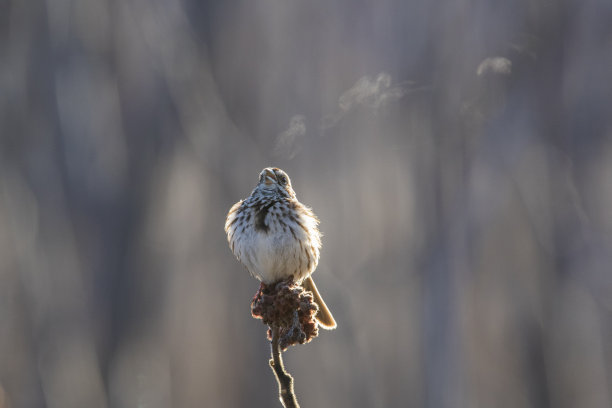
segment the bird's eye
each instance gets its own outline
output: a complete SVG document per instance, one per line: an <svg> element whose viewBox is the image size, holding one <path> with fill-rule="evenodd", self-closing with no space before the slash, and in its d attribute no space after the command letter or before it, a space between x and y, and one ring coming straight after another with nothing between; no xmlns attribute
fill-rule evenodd
<svg viewBox="0 0 612 408"><path fill-rule="evenodd" d="M283 175L279 175L278 178L279 182L283 185L286 185L287 183L287 178Z"/></svg>

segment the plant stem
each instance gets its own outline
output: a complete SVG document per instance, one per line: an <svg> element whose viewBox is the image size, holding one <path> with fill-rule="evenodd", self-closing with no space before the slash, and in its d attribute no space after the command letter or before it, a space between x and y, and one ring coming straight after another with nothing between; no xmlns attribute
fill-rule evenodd
<svg viewBox="0 0 612 408"><path fill-rule="evenodd" d="M285 370L280 349L280 331L278 327L272 327L272 340L271 344L272 354L272 359L268 362L273 370L279 386L279 399L285 408L300 408L296 398L294 390L294 381L290 374Z"/></svg>

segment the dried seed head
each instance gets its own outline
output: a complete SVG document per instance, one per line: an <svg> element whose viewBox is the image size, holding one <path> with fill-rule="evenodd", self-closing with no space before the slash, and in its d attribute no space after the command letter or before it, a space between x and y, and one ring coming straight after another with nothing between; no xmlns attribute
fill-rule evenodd
<svg viewBox="0 0 612 408"><path fill-rule="evenodd" d="M307 343L318 335L318 326L315 319L318 307L313 301L312 293L307 291L290 278L268 285L261 283L259 291L255 295L251 304L251 311L254 318L262 319L263 323L269 326L268 337L271 341L272 333L272 327L278 327L280 332L280 346L284 352L291 345Z"/></svg>

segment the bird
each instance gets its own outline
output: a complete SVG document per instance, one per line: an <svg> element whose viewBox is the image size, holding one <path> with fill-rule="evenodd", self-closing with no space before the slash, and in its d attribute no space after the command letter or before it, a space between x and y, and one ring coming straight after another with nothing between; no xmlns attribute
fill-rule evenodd
<svg viewBox="0 0 612 408"><path fill-rule="evenodd" d="M306 290L312 292L314 301L320 307L315 318L322 328L330 330L337 327L336 322L324 301L311 276L317 267L319 261L321 244L321 234L318 228L319 220L311 209L298 201L289 177L286 172L276 167L266 167L259 174L258 182L249 197L235 203L228 212L225 223L225 230L230 248L236 257L246 268L250 274L265 284L271 284L291 277Z"/></svg>

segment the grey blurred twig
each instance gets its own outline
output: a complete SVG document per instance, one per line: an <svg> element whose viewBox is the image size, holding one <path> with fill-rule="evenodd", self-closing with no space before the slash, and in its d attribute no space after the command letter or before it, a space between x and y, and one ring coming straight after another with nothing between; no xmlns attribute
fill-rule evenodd
<svg viewBox="0 0 612 408"><path fill-rule="evenodd" d="M300 408L296 398L294 390L294 381L290 374L285 370L282 358L280 343L280 329L275 326L271 328L272 330L272 338L271 343L272 359L268 362L273 370L279 386L279 399L285 408Z"/></svg>

